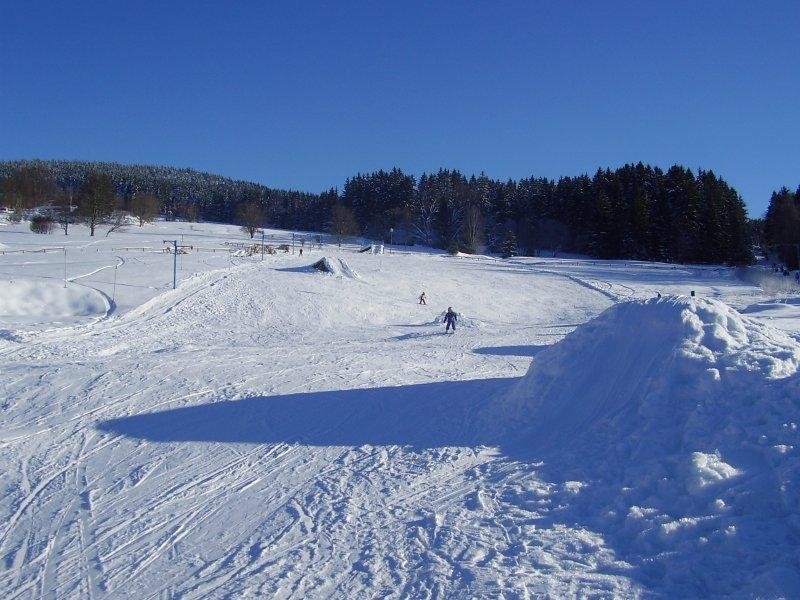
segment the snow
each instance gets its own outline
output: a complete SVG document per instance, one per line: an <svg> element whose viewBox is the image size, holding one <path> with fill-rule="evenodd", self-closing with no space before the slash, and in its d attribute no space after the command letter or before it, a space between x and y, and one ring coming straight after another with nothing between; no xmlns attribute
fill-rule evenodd
<svg viewBox="0 0 800 600"><path fill-rule="evenodd" d="M67 318L104 315L110 307L104 296L96 290L84 286L37 280L16 279L14 280L0 280L0 325L21 324L32 321L44 320L48 321L63 320Z"/></svg>
<svg viewBox="0 0 800 600"><path fill-rule="evenodd" d="M353 279L360 279L358 273L351 268L345 259L340 259L328 257L323 257L313 264L312 267L318 271L340 277L347 277Z"/></svg>
<svg viewBox="0 0 800 600"><path fill-rule="evenodd" d="M680 597L721 596L796 597L800 592L798 543L798 330L797 297L756 286L733 269L570 258L493 258L394 247L385 255L358 254L358 246L329 244L294 254L232 256L251 241L232 225L160 223L91 238L78 226L67 235L36 236L22 224L3 227L0 242L13 252L0 255L0 293L12 279L54 292L40 309L13 293L26 313L0 325L0 597ZM52 304L64 301L63 253L34 250L66 245L68 290L110 303L62 317ZM172 291L173 256L162 251L165 238L194 247L178 257L178 288ZM446 335L438 318L449 305L462 315L456 335ZM269 230L267 244L291 243L292 232ZM340 275L319 274L310 266L324 256ZM416 303L425 289L429 306Z"/></svg>
<svg viewBox="0 0 800 600"><path fill-rule="evenodd" d="M741 475L741 471L724 462L719 455L719 450L712 453L692 452L692 467L691 476L686 486L689 493L697 495L702 493L707 486L718 484L728 479ZM715 502L715 508L720 509L726 508L726 503L718 498Z"/></svg>
<svg viewBox="0 0 800 600"><path fill-rule="evenodd" d="M800 343L785 333L740 314L717 299L675 297L618 303L537 356L527 374L483 417L488 425L513 423L525 452L544 460L549 477L569 477L585 483L584 501L563 510L572 520L588 519L593 531L604 531L628 562L646 565L641 577L646 586L684 596L702 592L708 595L794 593L798 591L797 561L800 557L796 540L800 511L797 501L800 461L785 449L797 436L783 426L800 418L800 390L797 373L800 362Z"/></svg>

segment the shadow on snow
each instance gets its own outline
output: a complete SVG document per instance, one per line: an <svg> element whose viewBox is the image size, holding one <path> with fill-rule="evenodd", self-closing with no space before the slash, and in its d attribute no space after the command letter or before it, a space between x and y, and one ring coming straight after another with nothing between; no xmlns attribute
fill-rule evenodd
<svg viewBox="0 0 800 600"><path fill-rule="evenodd" d="M478 426L486 420L477 417L520 379L514 378L495 378L364 389L324 391L215 402L105 420L96 424L99 430L132 438L165 443L196 442L256 444L286 443L313 446L403 446L418 451L443 447L472 447L483 445L499 447L505 460L529 464L544 481L553 481L558 490L571 472L569 462L537 446L535 435L493 435ZM563 502L561 511L539 516L538 527L547 528L569 522L598 531L615 554L634 566L623 574L645 586L660 586L663 575L646 566L653 561L646 552L637 551L621 531L609 530L606 517L595 512L609 500L600 494L602 502L595 505L590 497L583 499L568 494L562 498L554 495L554 502ZM487 354L536 353L540 349L535 346L480 348ZM592 485L609 494L622 483L607 473L608 480L595 479ZM679 550L676 554L685 559L703 559L707 553L703 548ZM685 584L692 585L692 578L687 576Z"/></svg>
<svg viewBox="0 0 800 600"><path fill-rule="evenodd" d="M474 348L473 352L477 354L504 356L515 356L532 357L548 347L547 345L517 345L515 346L509 346L487 347Z"/></svg>
<svg viewBox="0 0 800 600"><path fill-rule="evenodd" d="M379 388L314 392L277 396L257 397L177 408L102 421L97 426L99 430L157 442L211 442L264 444L281 442L320 446L401 445L419 449L449 446L467 446L492 443L474 427L475 416L491 402L492 397L509 386L516 378L497 378L481 380L458 381Z"/></svg>

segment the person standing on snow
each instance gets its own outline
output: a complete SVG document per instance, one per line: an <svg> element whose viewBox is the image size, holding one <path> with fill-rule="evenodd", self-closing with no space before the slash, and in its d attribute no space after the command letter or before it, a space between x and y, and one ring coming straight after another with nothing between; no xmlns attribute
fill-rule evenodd
<svg viewBox="0 0 800 600"><path fill-rule="evenodd" d="M453 333L455 333L457 318L457 314L453 311L452 307L449 306L444 318L446 325L446 334L452 328Z"/></svg>
<svg viewBox="0 0 800 600"><path fill-rule="evenodd" d="M426 298L426 294L424 290L421 295L419 297L419 304L422 305L427 305Z"/></svg>

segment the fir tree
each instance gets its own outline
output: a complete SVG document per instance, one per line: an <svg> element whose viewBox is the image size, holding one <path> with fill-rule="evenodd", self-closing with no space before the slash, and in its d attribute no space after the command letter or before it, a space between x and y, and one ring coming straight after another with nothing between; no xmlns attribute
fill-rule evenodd
<svg viewBox="0 0 800 600"><path fill-rule="evenodd" d="M505 239L502 246L502 258L509 258L514 257L518 255L518 251L517 240L515 233L510 228L506 232Z"/></svg>

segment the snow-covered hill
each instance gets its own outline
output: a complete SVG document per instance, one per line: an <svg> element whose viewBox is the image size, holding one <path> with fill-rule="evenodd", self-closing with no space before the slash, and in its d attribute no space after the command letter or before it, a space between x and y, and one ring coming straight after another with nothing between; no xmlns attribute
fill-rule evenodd
<svg viewBox="0 0 800 600"><path fill-rule="evenodd" d="M600 261L452 256L423 251L366 256L347 246L305 247L305 253L234 258L224 244L245 241L233 227L163 223L91 240L77 227L67 246L68 279L111 300L105 313L85 311L66 322L43 304L41 320L9 311L0 316L0 591L2 597L633 597L751 593L769 597L797 595L796 376L798 321L790 303L777 319L742 317L719 300L758 317L778 301L724 269ZM0 277L33 286L63 280L63 253L0 254ZM32 249L43 239L9 225L0 231L5 250ZM161 251L163 239L181 239L194 249L179 258L179 289L171 290L173 256ZM445 335L437 318L450 305L463 316L455 335ZM326 256L341 275L322 274L308 267ZM636 301L694 290L696 300ZM292 239L286 232L269 232L273 244ZM425 289L429 305L416 303Z"/></svg>
<svg viewBox="0 0 800 600"><path fill-rule="evenodd" d="M575 496L564 513L605 535L621 557L640 567L642 581L648 588L667 589L679 597L735 595L782 598L800 593L800 460L797 453L800 417L800 344L785 333L749 319L717 300L680 297L619 303L537 356L530 370L487 415L491 423L504 423L521 437L514 442L545 462L540 472L547 478L575 480Z"/></svg>

